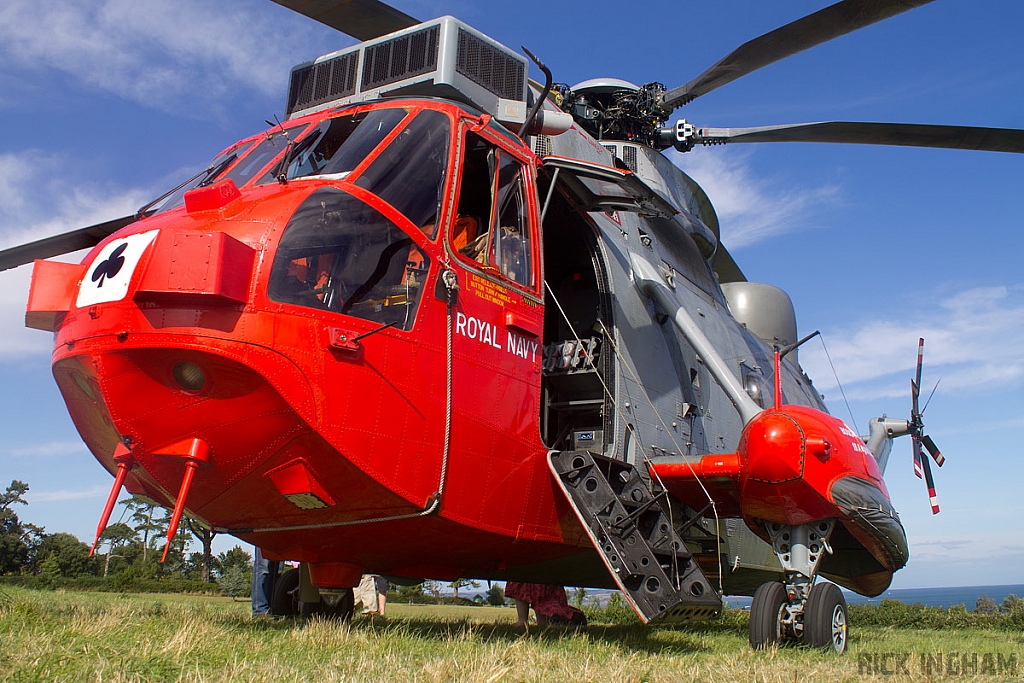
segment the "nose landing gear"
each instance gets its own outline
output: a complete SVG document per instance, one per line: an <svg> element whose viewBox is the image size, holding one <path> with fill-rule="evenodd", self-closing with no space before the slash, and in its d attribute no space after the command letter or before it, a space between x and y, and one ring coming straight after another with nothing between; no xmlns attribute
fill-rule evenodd
<svg viewBox="0 0 1024 683"><path fill-rule="evenodd" d="M800 641L810 647L842 653L846 651L848 634L846 604L841 591L836 585L829 583L814 585L819 563L824 554L833 552L827 542L835 523L833 519L792 526L775 523L764 523L774 549L785 571L785 582L766 582L756 590L751 606L749 637L751 646L757 650L789 640Z"/></svg>

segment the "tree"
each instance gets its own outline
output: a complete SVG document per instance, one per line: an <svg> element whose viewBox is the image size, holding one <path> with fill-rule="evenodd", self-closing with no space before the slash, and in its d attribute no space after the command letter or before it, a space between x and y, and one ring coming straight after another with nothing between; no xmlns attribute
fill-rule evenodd
<svg viewBox="0 0 1024 683"><path fill-rule="evenodd" d="M585 587L580 586L575 588L573 592L572 599L573 604L579 609L583 609L585 599L587 595L587 591Z"/></svg>
<svg viewBox="0 0 1024 683"><path fill-rule="evenodd" d="M1018 608L1024 601L1015 594L1011 593L1000 603L999 612L1008 614L1013 612L1015 608Z"/></svg>
<svg viewBox="0 0 1024 683"><path fill-rule="evenodd" d="M134 529L122 522L118 522L107 527L100 536L100 544L107 542L107 552L104 562L103 577L109 576L108 575L111 558L124 558L123 549L126 546L138 542L138 536Z"/></svg>
<svg viewBox="0 0 1024 683"><path fill-rule="evenodd" d="M22 497L29 489L29 485L17 480L13 480L4 493L0 494L0 574L18 573L22 568L32 565L35 547L43 533L43 528L21 522L13 509L15 502L26 506L28 502Z"/></svg>
<svg viewBox="0 0 1024 683"><path fill-rule="evenodd" d="M424 590L429 593L434 597L438 604L441 604L441 583L437 581L429 580L423 583Z"/></svg>
<svg viewBox="0 0 1024 683"><path fill-rule="evenodd" d="M503 588L500 584L494 582L487 591L486 598L487 603L493 606L503 606L506 600Z"/></svg>
<svg viewBox="0 0 1024 683"><path fill-rule="evenodd" d="M67 578L74 578L84 574L93 573L95 566L94 559L89 557L89 546L70 533L59 532L54 534L44 535L37 551L38 562L41 569L46 565L52 573L52 567L56 567L57 576Z"/></svg>
<svg viewBox="0 0 1024 683"><path fill-rule="evenodd" d="M199 565L200 569L200 580L204 582L211 582L214 565L214 560L212 552L212 542L216 534L208 527L202 525L195 520L191 519L186 519L186 525L189 529L194 537L201 542L203 548Z"/></svg>
<svg viewBox="0 0 1024 683"><path fill-rule="evenodd" d="M220 564L221 570L221 578L226 577L229 571L234 567L241 567L243 571L252 569L253 558L244 549L237 545L227 551L220 553L217 558Z"/></svg>
<svg viewBox="0 0 1024 683"><path fill-rule="evenodd" d="M407 602L410 604L416 602L425 595L423 582L412 585L401 585L397 586L397 599L403 602Z"/></svg>
<svg viewBox="0 0 1024 683"><path fill-rule="evenodd" d="M236 564L228 567L224 572L219 583L221 590L224 594L234 598L239 597L247 597L251 595L252 583L251 567L247 568Z"/></svg>
<svg viewBox="0 0 1024 683"><path fill-rule="evenodd" d="M977 598L976 601L975 611L984 614L994 614L998 612L998 607L994 600L986 595L984 595Z"/></svg>
<svg viewBox="0 0 1024 683"><path fill-rule="evenodd" d="M453 597L457 599L459 596L459 589L464 587L477 588L481 585L479 581L460 578L453 581L448 584L453 590Z"/></svg>
<svg viewBox="0 0 1024 683"><path fill-rule="evenodd" d="M184 575L186 568L186 549L192 538L192 533L187 524L182 524L179 520L179 524L170 542L170 547L167 551L166 558L161 565L160 571L161 575L176 573ZM155 521L162 528L162 535L166 537L172 520L173 512L165 508L161 508L165 513ZM163 559L163 549L160 549L160 559Z"/></svg>
<svg viewBox="0 0 1024 683"><path fill-rule="evenodd" d="M166 536L166 525L161 525L159 519L154 520L155 512L158 506L154 503L138 496L133 495L130 499L124 499L121 503L131 514L131 520L134 524L134 528L142 537L142 561L147 562L150 549L155 549L155 540L162 535Z"/></svg>
<svg viewBox="0 0 1024 683"><path fill-rule="evenodd" d="M218 582L221 587L223 593L232 597L243 597L251 595L253 559L244 549L237 545L227 551L220 553L217 557L220 567L220 578Z"/></svg>

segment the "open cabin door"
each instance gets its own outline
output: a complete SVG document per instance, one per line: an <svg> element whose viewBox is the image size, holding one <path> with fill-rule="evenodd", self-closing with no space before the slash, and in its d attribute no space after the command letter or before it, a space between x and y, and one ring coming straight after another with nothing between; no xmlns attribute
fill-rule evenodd
<svg viewBox="0 0 1024 683"><path fill-rule="evenodd" d="M644 623L669 623L714 617L721 611L721 598L659 504L661 496L652 493L643 466L630 460L622 433L612 402L619 368L615 347L614 297L627 295L619 289L631 288L628 275L604 254L620 247L611 243L645 224L620 214L633 214L669 222L680 212L630 171L559 157L547 157L543 160L541 189L546 283L542 416L541 421L551 472L616 585Z"/></svg>
<svg viewBox="0 0 1024 683"><path fill-rule="evenodd" d="M544 158L540 176L544 242L545 308L541 422L542 439L549 448L561 450L587 450L612 457L623 457L612 440L616 432L612 402L616 372L615 353L607 335L615 333L612 299L614 289L600 241L603 221L614 221L613 213L624 212L669 218L679 212L631 172L570 158L550 156Z"/></svg>

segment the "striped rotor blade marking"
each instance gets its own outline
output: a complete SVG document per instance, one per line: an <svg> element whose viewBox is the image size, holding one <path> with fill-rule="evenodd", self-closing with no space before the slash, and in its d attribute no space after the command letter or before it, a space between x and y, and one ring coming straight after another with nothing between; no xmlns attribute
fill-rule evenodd
<svg viewBox="0 0 1024 683"><path fill-rule="evenodd" d="M933 514L937 514L939 511L939 507L934 482L929 464L927 460L922 458L922 462L924 471L926 485L928 490L929 500Z"/></svg>
<svg viewBox="0 0 1024 683"><path fill-rule="evenodd" d="M919 344L916 368L916 374L915 387L919 389L921 382L923 358L924 339L919 337ZM917 391L915 391L916 396Z"/></svg>
<svg viewBox="0 0 1024 683"><path fill-rule="evenodd" d="M922 468L922 464L923 459L920 444L916 436L912 435L914 462L914 474L919 478L923 478Z"/></svg>
<svg viewBox="0 0 1024 683"><path fill-rule="evenodd" d="M937 465L941 467L945 461L944 457L936 446L933 440L927 435L923 435L921 440L924 446L934 459Z"/></svg>

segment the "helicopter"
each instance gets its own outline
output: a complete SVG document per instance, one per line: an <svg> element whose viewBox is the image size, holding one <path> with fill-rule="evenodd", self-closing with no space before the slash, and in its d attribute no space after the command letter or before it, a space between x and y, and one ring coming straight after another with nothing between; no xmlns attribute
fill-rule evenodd
<svg viewBox="0 0 1024 683"><path fill-rule="evenodd" d="M526 80L527 60L453 19L422 23L402 17L355 36L367 41L293 70L287 120L226 150L198 177L135 215L18 251L37 259L95 243L82 265L37 262L28 316L30 326L56 332L54 373L76 425L95 456L129 489L260 546L268 556L305 562L302 595L344 610L347 589L363 570L411 579L473 577L620 587L645 622L710 617L720 609L719 592L755 592L751 639L757 647L787 636L845 648L845 614L834 590L814 590L818 573L869 595L884 589L906 551L880 476L890 438L903 431L927 446L916 405L909 421L880 421L866 440L824 415L824 405L786 347L799 342L784 292L747 282L720 242L713 208L697 184L667 164L659 150L726 139L734 133L666 124L671 92L603 78L554 91ZM772 472L766 493L748 490L754 432L771 416L822 432L801 451L874 485L866 495L896 525L877 539L841 510L806 520L804 500L773 520L774 496L790 497ZM457 64L470 51L521 75L503 92L479 72L446 80L441 67L375 75L369 53L386 62L403 49L433 50ZM815 128L806 135L871 138L871 129L851 125ZM351 5L360 17L393 16L385 5ZM403 548L367 539L379 534L402 536ZM837 502L816 483L810 487L826 508ZM789 129L740 133L747 136L794 136ZM935 129L901 129L903 135L937 136ZM586 497L591 481L606 498ZM1019 135L990 133L1019 146ZM888 4L844 2L841 9ZM704 496L707 481L725 491ZM761 465L778 465L774 450Z"/></svg>

